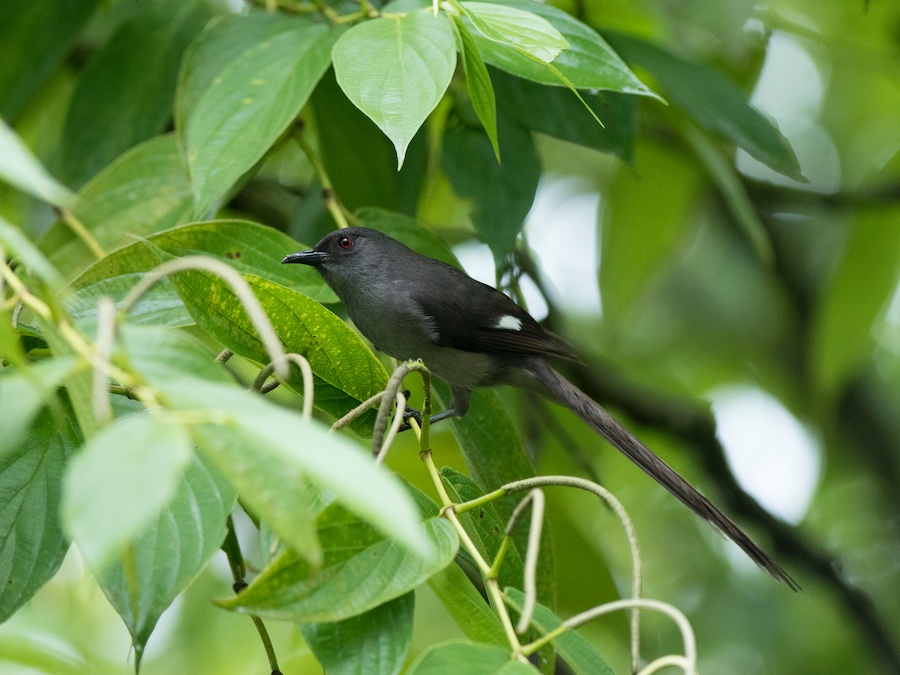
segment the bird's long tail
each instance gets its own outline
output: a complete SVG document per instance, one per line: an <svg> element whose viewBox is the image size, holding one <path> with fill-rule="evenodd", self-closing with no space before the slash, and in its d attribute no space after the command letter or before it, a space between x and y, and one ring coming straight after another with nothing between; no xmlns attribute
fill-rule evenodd
<svg viewBox="0 0 900 675"><path fill-rule="evenodd" d="M793 590L799 589L798 585L786 571L754 542L743 530L665 462L642 443L596 402L558 373L544 359L535 359L533 366L529 369L558 402L569 408L651 477L664 487L691 510L733 541L755 562L778 580L784 582Z"/></svg>

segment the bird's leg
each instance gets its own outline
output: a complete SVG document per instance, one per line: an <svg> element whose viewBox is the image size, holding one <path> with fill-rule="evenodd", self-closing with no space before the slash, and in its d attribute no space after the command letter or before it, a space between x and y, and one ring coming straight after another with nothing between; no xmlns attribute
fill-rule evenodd
<svg viewBox="0 0 900 675"><path fill-rule="evenodd" d="M451 387L451 398L450 407L445 410L430 417L430 425L447 418L464 415L469 406L470 390ZM418 410L407 406L403 416L403 423L399 429L401 432L412 428L408 421L414 418L421 427L422 421L422 413Z"/></svg>
<svg viewBox="0 0 900 675"><path fill-rule="evenodd" d="M399 427L399 431L405 431L411 428L409 420L414 418L421 428L423 418L421 412L417 409L407 406L403 414L403 424ZM444 419L457 415L456 411L452 408L448 408L440 413L430 416L430 423L432 425Z"/></svg>

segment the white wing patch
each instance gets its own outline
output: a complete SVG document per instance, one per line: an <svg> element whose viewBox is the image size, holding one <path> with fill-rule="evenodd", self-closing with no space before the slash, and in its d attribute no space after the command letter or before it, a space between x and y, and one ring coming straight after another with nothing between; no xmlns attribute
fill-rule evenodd
<svg viewBox="0 0 900 675"><path fill-rule="evenodd" d="M516 331L520 331L522 327L522 321L519 319L511 315L504 315L499 318L495 324L496 329Z"/></svg>

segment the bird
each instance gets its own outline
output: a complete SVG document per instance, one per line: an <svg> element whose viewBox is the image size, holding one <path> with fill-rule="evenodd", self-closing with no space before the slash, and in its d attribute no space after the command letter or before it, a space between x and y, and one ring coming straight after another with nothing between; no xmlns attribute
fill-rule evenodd
<svg viewBox="0 0 900 675"><path fill-rule="evenodd" d="M304 264L315 268L339 298L356 327L380 351L401 360L421 359L429 370L448 383L452 395L449 408L431 417L432 423L468 412L472 390L506 384L536 392L570 410L702 519L736 543L758 565L794 591L800 588L790 575L749 537L739 526L621 424L609 412L555 370L546 359L550 357L578 361L567 343L547 330L504 293L474 279L456 267L415 252L400 241L372 228L348 227L330 232L311 249L286 255L282 264Z"/></svg>

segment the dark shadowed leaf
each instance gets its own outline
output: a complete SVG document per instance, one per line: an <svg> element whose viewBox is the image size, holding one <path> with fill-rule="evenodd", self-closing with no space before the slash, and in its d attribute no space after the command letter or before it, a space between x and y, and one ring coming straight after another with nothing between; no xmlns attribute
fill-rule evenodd
<svg viewBox="0 0 900 675"><path fill-rule="evenodd" d="M517 237L524 227L525 219L533 203L542 167L529 132L514 122L501 118L499 128L501 145L504 149L502 164L498 164L489 138L483 130L463 126L450 129L444 135L443 166L455 192L472 203L471 219L482 240L489 245L497 261L501 261L513 250Z"/></svg>
<svg viewBox="0 0 900 675"><path fill-rule="evenodd" d="M139 13L121 25L104 46L94 54L81 74L70 106L63 139L64 176L78 188L129 148L164 131L171 115L175 87L183 54L188 45L212 16L210 8L203 0L162 0L139 5Z"/></svg>
<svg viewBox="0 0 900 675"><path fill-rule="evenodd" d="M415 597L413 592L409 592L364 613L334 623L301 624L300 629L306 642L329 675L395 675L400 672L410 645L412 634Z"/></svg>
<svg viewBox="0 0 900 675"><path fill-rule="evenodd" d="M773 123L751 104L746 94L733 82L721 73L706 65L687 61L649 42L619 33L608 35L611 43L630 61L644 68L656 77L667 95L706 128L721 134L763 163L790 177L804 181L797 158L788 142Z"/></svg>

